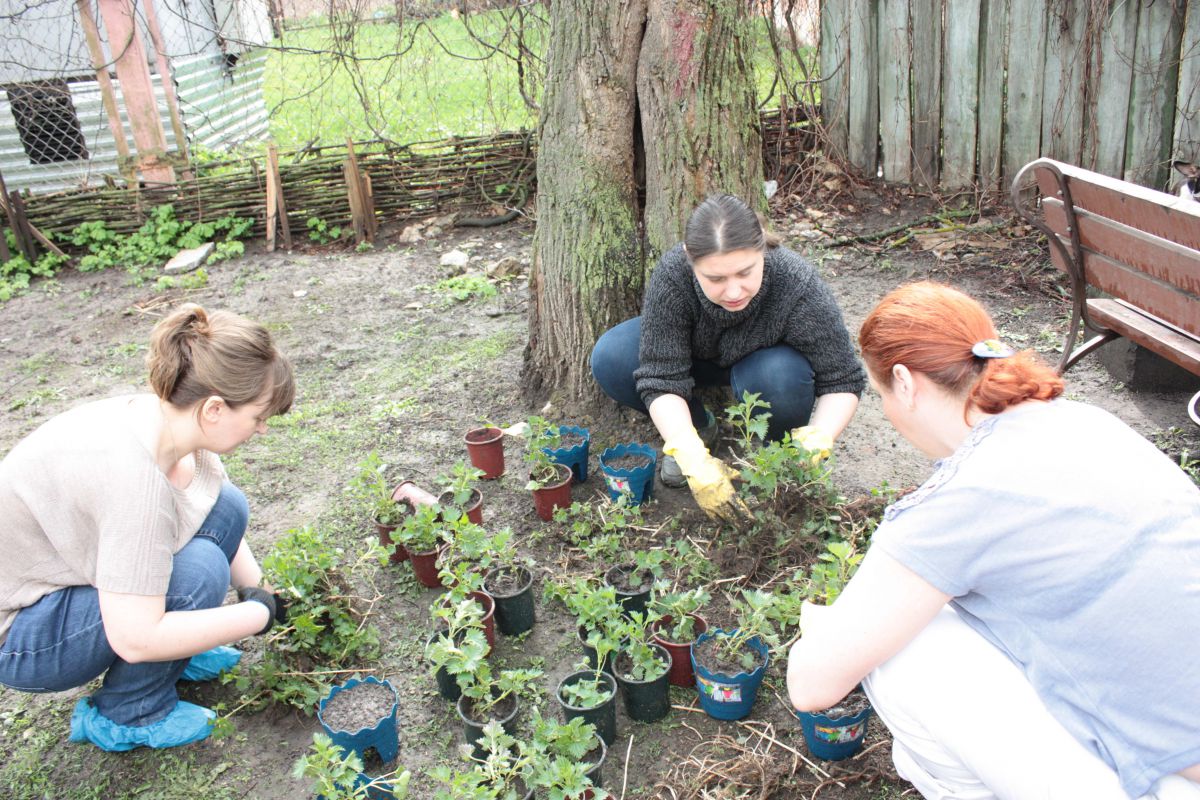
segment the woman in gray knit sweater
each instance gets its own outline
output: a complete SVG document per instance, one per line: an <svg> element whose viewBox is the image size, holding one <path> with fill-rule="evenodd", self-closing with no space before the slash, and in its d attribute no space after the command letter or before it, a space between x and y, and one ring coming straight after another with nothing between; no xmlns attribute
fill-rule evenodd
<svg viewBox="0 0 1200 800"><path fill-rule="evenodd" d="M693 394L696 386L730 385L737 399L745 392L757 393L771 405L768 438L776 441L788 433L817 458L824 458L854 413L866 381L836 302L812 265L765 231L758 215L741 200L728 194L707 198L689 217L683 242L664 254L650 278L641 316L617 325L598 339L590 363L599 386L619 403L649 414L665 443L661 479L669 486L689 486L701 507L712 516L729 519L741 513L730 479L737 473L707 451L716 444L716 419Z"/></svg>

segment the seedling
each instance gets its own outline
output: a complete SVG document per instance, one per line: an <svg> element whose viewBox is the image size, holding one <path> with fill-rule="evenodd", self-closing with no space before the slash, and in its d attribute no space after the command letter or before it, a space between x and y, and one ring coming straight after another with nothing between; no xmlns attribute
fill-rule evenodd
<svg viewBox="0 0 1200 800"><path fill-rule="evenodd" d="M648 609L653 616L660 618L670 617L671 621L669 627L662 631L663 637L671 642L683 643L693 641L697 636L695 619L690 615L696 613L711 601L711 596L704 588L655 595L648 605Z"/></svg>
<svg viewBox="0 0 1200 800"><path fill-rule="evenodd" d="M557 448L560 443L558 428L539 416L530 416L527 420L526 448L524 456L524 460L529 470L530 477L525 489L530 490L542 488L556 481L559 474L556 464L545 450Z"/></svg>
<svg viewBox="0 0 1200 800"><path fill-rule="evenodd" d="M377 791L399 800L407 798L411 774L407 769L376 777L368 781L360 781L363 765L361 758L355 751L346 752L333 743L330 737L322 733L315 733L309 753L298 759L293 768L293 776L297 778L310 778L315 793L329 800L367 800Z"/></svg>
<svg viewBox="0 0 1200 800"><path fill-rule="evenodd" d="M427 553L436 550L442 542L445 525L441 518L441 510L435 505L419 505L404 517L402 522L393 534L393 539L404 545L412 553Z"/></svg>
<svg viewBox="0 0 1200 800"><path fill-rule="evenodd" d="M670 667L670 661L662 658L661 651L652 644L649 638L649 621L646 616L638 612L634 612L629 615L629 620L623 627L623 638L622 653L629 658L630 667L623 677L627 680L642 682L652 680L664 674Z"/></svg>
<svg viewBox="0 0 1200 800"><path fill-rule="evenodd" d="M358 465L359 472L350 482L348 490L355 499L365 504L370 508L373 520L382 525L398 525L404 517L407 506L392 499L393 488L386 475L387 467L376 451L371 451Z"/></svg>
<svg viewBox="0 0 1200 800"><path fill-rule="evenodd" d="M449 510L460 512L464 510L474 494L478 480L485 474L483 470L469 465L465 462L459 461L451 469L450 473L437 478L442 491L442 496L449 494L450 498L442 504Z"/></svg>
<svg viewBox="0 0 1200 800"><path fill-rule="evenodd" d="M810 600L825 605L831 605L840 594L861 563L864 554L858 552L851 542L837 540L826 543L826 548L811 567L807 595Z"/></svg>

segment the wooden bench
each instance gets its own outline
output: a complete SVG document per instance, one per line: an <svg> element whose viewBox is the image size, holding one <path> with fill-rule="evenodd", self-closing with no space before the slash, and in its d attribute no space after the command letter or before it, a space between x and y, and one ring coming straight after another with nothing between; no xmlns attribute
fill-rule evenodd
<svg viewBox="0 0 1200 800"><path fill-rule="evenodd" d="M1013 205L1022 216L1049 238L1052 262L1069 276L1072 299L1072 318L1058 367L1060 374L1097 348L1122 336L1200 377L1200 204L1043 157L1026 165L1014 180L1011 193ZM1076 348L1081 325L1099 333ZM1106 297L1088 297L1088 288L1101 291ZM1031 195L1027 187L1030 177L1036 182L1036 193ZM1188 405L1195 415L1199 394Z"/></svg>

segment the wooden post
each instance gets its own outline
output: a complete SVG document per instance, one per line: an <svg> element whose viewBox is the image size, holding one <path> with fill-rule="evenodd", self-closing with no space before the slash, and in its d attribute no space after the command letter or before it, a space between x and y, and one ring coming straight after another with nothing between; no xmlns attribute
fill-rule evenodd
<svg viewBox="0 0 1200 800"><path fill-rule="evenodd" d="M132 0L98 0L113 56L127 115L138 154L138 168L147 182L170 184L175 182L174 169L165 161L166 151L165 136L150 76L147 56L137 31Z"/></svg>
<svg viewBox="0 0 1200 800"><path fill-rule="evenodd" d="M347 157L344 167L344 171L356 240L359 245L365 241L373 242L375 237L375 226L373 204L369 191L369 178L359 170L352 140L347 140Z"/></svg>
<svg viewBox="0 0 1200 800"><path fill-rule="evenodd" d="M130 152L124 129L120 117L114 90L108 71L107 61L102 47L97 24L88 0L77 0L77 6L83 30L93 65L103 104L117 151L119 169L128 186L136 186L136 174L130 159Z"/></svg>
<svg viewBox="0 0 1200 800"><path fill-rule="evenodd" d="M278 163L278 154L275 144L270 144L267 153L267 204L266 219L268 251L274 251L277 245L276 238L276 229L281 233L284 247L290 250L292 246L286 204L283 193Z"/></svg>
<svg viewBox="0 0 1200 800"><path fill-rule="evenodd" d="M141 5L144 12L146 24L155 52L156 62L161 80L175 138L176 150L181 158L184 168L190 172L190 160L186 132L183 125L171 69L167 61L164 43L158 23L153 0L148 0Z"/></svg>

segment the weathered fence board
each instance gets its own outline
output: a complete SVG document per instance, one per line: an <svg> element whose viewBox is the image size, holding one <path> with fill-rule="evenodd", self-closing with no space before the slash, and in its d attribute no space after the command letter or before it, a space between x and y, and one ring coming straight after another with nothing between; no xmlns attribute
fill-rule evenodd
<svg viewBox="0 0 1200 800"><path fill-rule="evenodd" d="M1200 164L1200 5L1191 3L1185 23L1176 102L1176 124L1174 134L1174 146L1172 154L1174 158Z"/></svg>
<svg viewBox="0 0 1200 800"><path fill-rule="evenodd" d="M930 187L938 185L939 165L938 160L940 133L941 76L943 19L942 14L942 0L912 0L910 17L912 49L912 172L915 182Z"/></svg>
<svg viewBox="0 0 1200 800"><path fill-rule="evenodd" d="M1132 84L1132 64L1138 17L1138 2L1115 3L1104 20L1098 51L1093 53L1092 81L1095 85L1094 103L1089 114L1089 124L1085 125L1081 165L1096 172L1111 176L1122 176L1124 171L1130 88Z"/></svg>
<svg viewBox="0 0 1200 800"><path fill-rule="evenodd" d="M942 188L956 190L970 186L974 183L976 146L976 117L979 110L978 97L980 53L980 4L975 0L947 0L945 20L945 49L943 86L946 93L942 108L943 158L940 175Z"/></svg>
<svg viewBox="0 0 1200 800"><path fill-rule="evenodd" d="M1041 0L1011 0L1008 51L1003 155L1003 170L1005 175L1014 175L1027 163L1037 158L1040 153L1043 69L1046 36L1047 4Z"/></svg>
<svg viewBox="0 0 1200 800"><path fill-rule="evenodd" d="M1183 27L1183 0L1167 2L1141 3L1130 100L1129 139L1126 156L1125 179L1142 185L1165 188L1168 174L1178 74L1178 58Z"/></svg>
<svg viewBox="0 0 1200 800"><path fill-rule="evenodd" d="M848 0L849 14L849 66L850 90L848 94L849 118L848 156L850 163L858 167L867 177L874 178L877 173L877 160L879 129L877 62L878 53L876 3L871 0Z"/></svg>
<svg viewBox="0 0 1200 800"><path fill-rule="evenodd" d="M879 108L879 131L882 155L882 175L885 181L908 184L911 180L912 132L912 101L909 77L913 51L909 36L909 0L881 0L878 30Z"/></svg>
<svg viewBox="0 0 1200 800"><path fill-rule="evenodd" d="M847 154L849 117L848 112L849 88L849 0L825 0L822 6L820 33L819 61L821 81L821 115L830 156L839 160L845 159Z"/></svg>
<svg viewBox="0 0 1200 800"><path fill-rule="evenodd" d="M980 20L982 57L980 63L978 136L979 146L978 168L981 188L986 191L1004 191L1003 152L1004 96L1004 78L1008 47L1009 0L982 0Z"/></svg>
<svg viewBox="0 0 1200 800"><path fill-rule="evenodd" d="M1088 64L1088 53L1084 37L1087 20L1087 0L1061 0L1049 6L1049 12L1044 73L1041 142L1041 154L1067 163L1078 164L1082 153L1083 111L1085 104L1083 74Z"/></svg>

